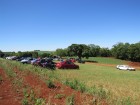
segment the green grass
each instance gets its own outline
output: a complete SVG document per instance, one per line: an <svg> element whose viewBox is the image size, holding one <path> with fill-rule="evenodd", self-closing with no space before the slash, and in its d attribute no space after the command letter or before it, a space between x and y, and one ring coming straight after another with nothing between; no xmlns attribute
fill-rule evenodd
<svg viewBox="0 0 140 105"><path fill-rule="evenodd" d="M93 87L94 85L98 87L103 86L103 87L106 91L110 91L112 93L112 97L111 97L114 101L117 97L119 99L123 99L127 97L128 97L135 102L139 102L140 94L140 72L138 71L124 71L118 70L114 67L101 66L94 64L80 64L80 70L57 70L56 72L60 77L61 81L63 81L67 79L76 79L85 83L87 87Z"/></svg>
<svg viewBox="0 0 140 105"><path fill-rule="evenodd" d="M54 71L46 70L42 70L41 68L30 66L32 65L21 65L20 63L16 62L12 62L13 65L18 65L20 69L25 70L30 70L36 73L42 77L40 78L44 78L47 76L50 78L58 78L56 79L64 83L64 81L69 80L73 81L76 80L81 83L84 83L86 87L90 90L94 89L94 92L100 96L101 95L104 99L104 97L108 97L105 99L110 99L107 101L111 104L109 105L140 105L140 100L139 102L140 94L140 71L127 71L117 70L116 68L116 64L119 64L126 63L126 61L122 61L117 59L109 58L102 58L99 57L95 58L91 58L89 59L94 59L94 60L99 62L97 63L93 63L79 64L80 68L79 70L58 70ZM99 65L100 63L105 64L114 64L114 66L107 66ZM110 94L110 96L109 97L105 95L109 92ZM6 60L4 60L0 62L2 63ZM8 64L10 64L11 61L10 60Z"/></svg>
<svg viewBox="0 0 140 105"><path fill-rule="evenodd" d="M84 60L88 60L95 61L98 63L109 64L117 64L115 65L120 64L125 64L127 62L119 59L116 59L108 57L89 57L88 59L84 59Z"/></svg>

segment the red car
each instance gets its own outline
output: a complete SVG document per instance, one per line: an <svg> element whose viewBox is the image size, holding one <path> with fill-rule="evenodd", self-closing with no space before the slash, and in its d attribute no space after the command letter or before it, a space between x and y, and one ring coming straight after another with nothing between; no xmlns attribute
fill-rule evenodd
<svg viewBox="0 0 140 105"><path fill-rule="evenodd" d="M59 69L79 69L79 65L74 64L74 63L69 60L65 60L67 61L63 61L56 64L56 67Z"/></svg>

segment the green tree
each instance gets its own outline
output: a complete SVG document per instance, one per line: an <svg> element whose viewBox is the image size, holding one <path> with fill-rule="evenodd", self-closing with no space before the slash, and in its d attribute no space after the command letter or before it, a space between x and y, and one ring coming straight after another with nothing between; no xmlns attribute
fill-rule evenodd
<svg viewBox="0 0 140 105"><path fill-rule="evenodd" d="M0 57L4 57L5 54L0 50Z"/></svg>
<svg viewBox="0 0 140 105"><path fill-rule="evenodd" d="M84 44L72 44L72 45L68 47L68 53L71 54L71 53L77 56L78 56L79 60L80 59L83 57L87 57L88 58L89 57L89 53L88 53L90 49L89 46L88 46Z"/></svg>
<svg viewBox="0 0 140 105"><path fill-rule="evenodd" d="M90 52L89 53L91 57L95 57L100 55L100 46L92 44L88 45L90 48Z"/></svg>
<svg viewBox="0 0 140 105"><path fill-rule="evenodd" d="M35 52L30 52L32 53L32 57L35 58L39 57L38 56L38 52L34 51Z"/></svg>
<svg viewBox="0 0 140 105"><path fill-rule="evenodd" d="M114 45L112 49L111 50L113 56L119 59L127 60L129 58L128 49L130 45L129 43L120 43L122 42L119 43Z"/></svg>
<svg viewBox="0 0 140 105"><path fill-rule="evenodd" d="M58 48L60 49L56 49L56 55L62 57L69 55L68 54L67 49L62 49Z"/></svg>
<svg viewBox="0 0 140 105"><path fill-rule="evenodd" d="M131 61L135 61L140 62L140 41L139 43L133 44L132 43L129 47L128 54L129 52L129 58Z"/></svg>
<svg viewBox="0 0 140 105"><path fill-rule="evenodd" d="M41 59L42 58L46 57L50 57L50 53L42 53L44 54L40 54Z"/></svg>
<svg viewBox="0 0 140 105"><path fill-rule="evenodd" d="M100 48L100 56L103 57L110 57L111 55L111 51L107 48Z"/></svg>
<svg viewBox="0 0 140 105"><path fill-rule="evenodd" d="M18 51L16 55L20 57L23 55L21 51Z"/></svg>

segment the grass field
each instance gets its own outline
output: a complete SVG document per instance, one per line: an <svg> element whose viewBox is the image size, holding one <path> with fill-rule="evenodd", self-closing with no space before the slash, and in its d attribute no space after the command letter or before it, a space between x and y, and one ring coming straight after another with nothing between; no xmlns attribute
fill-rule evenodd
<svg viewBox="0 0 140 105"><path fill-rule="evenodd" d="M93 57L95 58L88 58L91 59L95 59L93 60L99 62L97 63L93 63L77 64L81 67L80 68L79 70L64 70L66 69L61 70L57 70L53 71L53 75L54 74L57 76L58 80L62 82L68 79L70 80L74 80L75 79L81 82L83 82L86 86L86 87L90 89L91 88L94 86L98 87L103 87L104 90L106 90L106 92L110 92L110 97L108 101L112 104L110 105L140 105L140 100L139 102L140 96L140 71L136 70L137 71L127 71L117 70L116 67L117 64L124 64L128 62L120 60L109 58ZM43 70L43 72L37 72L42 74L39 75L43 75L45 73L52 73L52 72L47 70ZM26 70L29 69L33 69L33 67L29 65L29 66L25 68ZM12 63L15 65L19 65L19 63ZM28 65L24 65L20 67L27 66ZM107 65L102 65L102 64L106 64ZM34 69L37 70L37 68ZM111 63L111 67L110 65Z"/></svg>
<svg viewBox="0 0 140 105"><path fill-rule="evenodd" d="M85 83L87 87L91 87L95 85L96 86L98 87L103 86L104 89L111 92L112 96L112 99L122 99L129 98L130 96L130 100L134 102L136 104L140 104L139 100L140 96L140 72L138 71L125 71L117 70L115 65L118 64L125 64L126 62L127 61L123 61L111 58L103 58L97 57L99 58L92 58L96 61L98 61L98 63L96 63L90 64L92 63L86 64L80 64L80 70L57 70L56 72L60 77L62 81L68 78L71 79L76 79ZM111 64L115 66L109 66L99 65L99 63Z"/></svg>
<svg viewBox="0 0 140 105"><path fill-rule="evenodd" d="M90 57L87 59L83 59L85 60L89 60L94 61L98 63L109 64L117 64L115 65L120 64L125 64L127 62L122 60L109 57Z"/></svg>

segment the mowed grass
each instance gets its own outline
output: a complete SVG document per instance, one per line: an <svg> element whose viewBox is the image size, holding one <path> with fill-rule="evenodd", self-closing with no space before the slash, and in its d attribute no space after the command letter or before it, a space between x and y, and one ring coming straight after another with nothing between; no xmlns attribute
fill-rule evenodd
<svg viewBox="0 0 140 105"><path fill-rule="evenodd" d="M122 60L109 57L89 57L88 59L84 59L84 60L88 60L97 62L97 63L110 64L117 64L115 65L120 64L126 64L126 61Z"/></svg>
<svg viewBox="0 0 140 105"><path fill-rule="evenodd" d="M130 97L131 100L136 104L140 104L140 100L139 102L140 96L140 71L124 71L116 69L115 63L116 64L120 64L120 62L116 61L115 60L117 59L114 59L114 64L113 62L111 63L115 65L113 66L98 65L100 64L98 63L93 63L79 64L80 66L80 70L56 70L56 74L57 73L59 77L62 81L68 79L77 79L77 80L85 83L87 87L91 87L95 85L96 86L98 87L103 86L103 87L106 91L110 91L112 95L111 98L112 99L121 99L119 100ZM106 62L107 64L107 59L105 58L104 57L104 61L99 61L102 63ZM124 61L120 61L122 62L126 63ZM98 58L96 59L101 59L99 58ZM109 59L111 58L107 58ZM111 59L113 59L112 57Z"/></svg>

